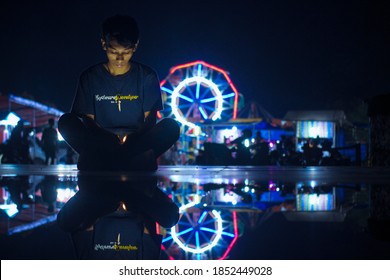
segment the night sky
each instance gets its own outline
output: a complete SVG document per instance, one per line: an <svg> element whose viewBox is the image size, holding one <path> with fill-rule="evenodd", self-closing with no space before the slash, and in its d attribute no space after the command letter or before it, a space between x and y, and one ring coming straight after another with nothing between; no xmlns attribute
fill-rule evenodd
<svg viewBox="0 0 390 280"><path fill-rule="evenodd" d="M0 0L0 54L0 92L4 94L11 93L18 95L26 93L34 97L36 101L51 104L64 111L70 108L79 75L84 69L105 59L105 55L100 46L100 24L106 17L119 13L132 15L138 20L141 34L140 45L133 59L153 67L161 79L165 78L170 68L176 65L197 60L202 60L228 71L233 82L248 102L255 101L276 117L283 117L288 110L344 109L334 107L354 99L363 100L376 95L390 93L390 5L385 1L275 1L247 0L225 1L219 0L175 1L123 0L99 1L24 1Z"/></svg>

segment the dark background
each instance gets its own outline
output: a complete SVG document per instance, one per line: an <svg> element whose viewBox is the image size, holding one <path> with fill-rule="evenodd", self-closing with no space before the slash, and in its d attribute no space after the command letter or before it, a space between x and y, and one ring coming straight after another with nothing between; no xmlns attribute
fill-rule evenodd
<svg viewBox="0 0 390 280"><path fill-rule="evenodd" d="M216 0L178 1L122 0L100 1L22 1L0 0L0 92L33 97L36 101L56 106L60 110L67 111L70 107L79 74L85 68L106 58L100 46L100 24L107 17L117 13L133 15L137 19L141 32L140 45L133 59L154 67L161 79L165 78L170 68L176 65L197 60L202 60L227 70L237 89L244 95L246 102L255 101L276 117L283 117L288 110L344 109L350 104L357 104L376 95L390 93L389 73L390 50L390 11L388 1L272 1L250 0L228 1Z"/></svg>

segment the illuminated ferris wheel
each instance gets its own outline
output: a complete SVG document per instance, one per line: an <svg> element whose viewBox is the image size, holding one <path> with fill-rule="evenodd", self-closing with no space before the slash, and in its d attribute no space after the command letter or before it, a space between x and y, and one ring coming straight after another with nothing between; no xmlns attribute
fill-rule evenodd
<svg viewBox="0 0 390 280"><path fill-rule="evenodd" d="M196 203L189 203L180 207L181 216L178 223L170 229L169 234L162 240L162 246L165 252L173 259L175 258L169 252L176 246L182 250L186 256L186 259L225 259L235 243L238 237L238 229L236 212L226 212L222 213L216 210L208 210L197 207Z"/></svg>
<svg viewBox="0 0 390 280"><path fill-rule="evenodd" d="M197 123L211 121L235 119L237 116L237 106L239 94L229 77L227 72L222 69L202 61L193 62L176 66L171 69L169 74L165 79L161 81L160 85L164 100L164 110L161 112L164 117L173 117L182 124L191 128L195 128Z"/></svg>

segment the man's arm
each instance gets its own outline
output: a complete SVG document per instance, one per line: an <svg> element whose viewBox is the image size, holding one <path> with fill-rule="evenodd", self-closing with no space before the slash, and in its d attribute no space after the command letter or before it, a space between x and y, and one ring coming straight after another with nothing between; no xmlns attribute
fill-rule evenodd
<svg viewBox="0 0 390 280"><path fill-rule="evenodd" d="M125 136L122 140L122 142L130 142L137 137L137 136L147 132L149 130L156 124L157 116L157 112L155 111L149 111L144 113L145 119L143 125L136 131L135 132Z"/></svg>
<svg viewBox="0 0 390 280"><path fill-rule="evenodd" d="M91 128L101 128L101 127L95 120L95 116L91 114L79 114L78 117L81 118L82 121L86 127Z"/></svg>
<svg viewBox="0 0 390 280"><path fill-rule="evenodd" d="M144 124L138 129L136 133L138 134L142 134L146 132L152 128L156 123L157 119L157 112L155 111L149 111L144 113L145 119Z"/></svg>

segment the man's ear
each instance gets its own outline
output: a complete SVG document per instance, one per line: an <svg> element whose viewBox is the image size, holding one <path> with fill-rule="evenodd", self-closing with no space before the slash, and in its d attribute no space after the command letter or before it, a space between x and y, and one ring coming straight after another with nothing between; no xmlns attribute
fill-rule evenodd
<svg viewBox="0 0 390 280"><path fill-rule="evenodd" d="M139 42L139 40L138 40L133 49L133 51L134 53L137 49Z"/></svg>
<svg viewBox="0 0 390 280"><path fill-rule="evenodd" d="M101 38L101 43L103 50L107 51L105 50L107 50L107 46L105 41L102 39Z"/></svg>

